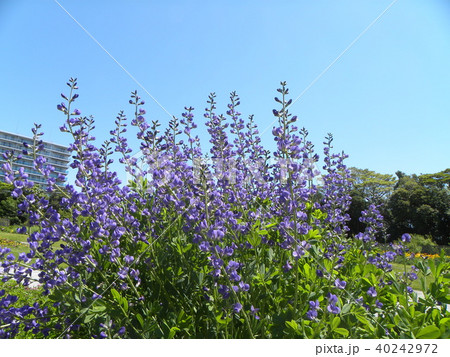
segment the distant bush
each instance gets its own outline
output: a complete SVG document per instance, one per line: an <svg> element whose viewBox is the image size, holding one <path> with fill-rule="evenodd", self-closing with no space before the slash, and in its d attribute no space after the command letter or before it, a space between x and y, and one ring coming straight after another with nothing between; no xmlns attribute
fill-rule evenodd
<svg viewBox="0 0 450 357"><path fill-rule="evenodd" d="M410 252L415 253L438 254L440 250L439 246L433 241L431 235L425 235L425 236L417 234L411 234L411 242L407 243L406 245Z"/></svg>

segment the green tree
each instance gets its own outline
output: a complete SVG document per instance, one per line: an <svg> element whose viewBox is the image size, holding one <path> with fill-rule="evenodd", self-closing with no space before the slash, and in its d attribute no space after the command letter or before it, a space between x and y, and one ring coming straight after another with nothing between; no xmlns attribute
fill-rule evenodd
<svg viewBox="0 0 450 357"><path fill-rule="evenodd" d="M0 217L5 218L9 220L10 224L20 224L22 221L18 215L17 200L10 196L13 189L13 185L0 182Z"/></svg>
<svg viewBox="0 0 450 357"><path fill-rule="evenodd" d="M418 178L420 183L426 187L436 187L440 189L450 189L450 168L449 168L445 170L434 174L424 174L419 176Z"/></svg>
<svg viewBox="0 0 450 357"><path fill-rule="evenodd" d="M388 231L394 239L399 238L404 232L414 233L422 235L431 235L436 242L440 244L448 244L450 233L450 192L447 185L440 174L420 175L406 175L401 172L397 172L398 180L393 193L388 200L386 219L388 226Z"/></svg>
<svg viewBox="0 0 450 357"><path fill-rule="evenodd" d="M381 174L371 170L352 167L350 169L352 177L353 189L357 191L371 204L380 205L384 204L392 193L396 182L395 176L388 174Z"/></svg>
<svg viewBox="0 0 450 357"><path fill-rule="evenodd" d="M5 218L9 220L10 224L24 224L27 219L25 216L19 214L18 209L18 200L12 197L11 195L13 188L12 184L7 184L3 182L0 182L0 218ZM62 188L62 192L58 190L51 193L50 194L42 189L38 184L30 188L25 189L25 195L33 194L37 200L44 198L48 200L50 205L60 213L63 218L67 218L71 217L69 212L61 207L61 200L64 196L64 188Z"/></svg>
<svg viewBox="0 0 450 357"><path fill-rule="evenodd" d="M349 209L349 214L351 219L348 225L350 229L350 233L355 234L364 230L365 226L359 220L362 210L366 210L370 204L374 204L379 207L382 214L384 213L385 204L392 193L396 182L394 176L387 174L381 174L371 170L352 167L350 168L352 179L353 188L350 194L352 198L352 202Z"/></svg>

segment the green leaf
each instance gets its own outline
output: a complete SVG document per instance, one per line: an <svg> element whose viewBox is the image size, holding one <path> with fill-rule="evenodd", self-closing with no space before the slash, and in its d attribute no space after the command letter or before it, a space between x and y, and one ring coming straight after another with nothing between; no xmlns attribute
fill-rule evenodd
<svg viewBox="0 0 450 357"><path fill-rule="evenodd" d="M122 298L122 304L125 312L127 313L128 312L129 304L128 306L128 301L124 298Z"/></svg>
<svg viewBox="0 0 450 357"><path fill-rule="evenodd" d="M317 238L315 239L317 239L321 237L319 230L312 230L312 229L306 234L306 239L308 240Z"/></svg>
<svg viewBox="0 0 450 357"><path fill-rule="evenodd" d="M368 287L372 286L372 284L370 280L369 280L365 277L360 280L363 282L364 286L364 288L368 288ZM367 268L366 269L367 265L364 269L364 274L368 273L366 272Z"/></svg>
<svg viewBox="0 0 450 357"><path fill-rule="evenodd" d="M260 235L256 234L255 232L251 232L251 233L248 238L248 242L254 247L256 247L260 245L262 240Z"/></svg>
<svg viewBox="0 0 450 357"><path fill-rule="evenodd" d="M114 299L119 303L121 303L121 296L120 294L116 289L112 288L111 291L112 294Z"/></svg>
<svg viewBox="0 0 450 357"><path fill-rule="evenodd" d="M88 314L84 316L84 318L83 322L86 324L90 322L95 316L95 314Z"/></svg>
<svg viewBox="0 0 450 357"><path fill-rule="evenodd" d="M326 218L326 213L325 213L318 209L317 209L312 213L312 217L319 220Z"/></svg>
<svg viewBox="0 0 450 357"><path fill-rule="evenodd" d="M364 317L359 315L355 315L355 316L361 323L366 324L368 323L368 320ZM399 317L396 315L395 314L394 321L396 317Z"/></svg>
<svg viewBox="0 0 450 357"><path fill-rule="evenodd" d="M136 318L139 322L142 328L144 328L144 322L143 318L141 314L137 313L136 316Z"/></svg>
<svg viewBox="0 0 450 357"><path fill-rule="evenodd" d="M230 318L222 319L223 312L220 313L220 314L216 316L216 321L220 324L225 324L225 325L232 320Z"/></svg>
<svg viewBox="0 0 450 357"><path fill-rule="evenodd" d="M341 314L342 313L343 314L347 314L350 310L352 305L350 304L345 304L342 308Z"/></svg>
<svg viewBox="0 0 450 357"><path fill-rule="evenodd" d="M268 256L270 261L273 261L274 256L274 252L272 248L269 248L268 252Z"/></svg>
<svg viewBox="0 0 450 357"><path fill-rule="evenodd" d="M407 306L408 308L408 302L404 295L398 295L398 300L401 305L406 308ZM405 312L408 318L410 317L408 312L406 312L404 308L399 311Z"/></svg>
<svg viewBox="0 0 450 357"><path fill-rule="evenodd" d="M377 278L374 273L371 273L370 275L372 280L372 284L375 286L376 286L378 281L377 282Z"/></svg>
<svg viewBox="0 0 450 357"><path fill-rule="evenodd" d="M438 317L440 314L439 310L435 309L434 308L431 312L431 317L434 321L437 317L438 319ZM442 319L440 322L441 324Z"/></svg>
<svg viewBox="0 0 450 357"><path fill-rule="evenodd" d="M183 253L185 253L189 251L192 247L192 244L190 243L186 245L187 246L183 248Z"/></svg>
<svg viewBox="0 0 450 357"><path fill-rule="evenodd" d="M285 322L286 326L291 328L295 331L299 330L298 329L298 325L296 321L294 320L290 320L292 321L287 321Z"/></svg>
<svg viewBox="0 0 450 357"><path fill-rule="evenodd" d="M331 330L334 331L339 325L341 321L341 320L337 315L332 321L331 326Z"/></svg>
<svg viewBox="0 0 450 357"><path fill-rule="evenodd" d="M309 326L306 326L304 327L305 335L307 338L313 338L314 334L314 330Z"/></svg>
<svg viewBox="0 0 450 357"><path fill-rule="evenodd" d="M433 325L430 325L423 328L422 328L416 336L416 338L427 339L434 339L438 338L441 334L441 332L439 328Z"/></svg>
<svg viewBox="0 0 450 357"><path fill-rule="evenodd" d="M182 322L183 320L184 315L185 317L185 311L183 310L181 310L178 315L176 320L178 324Z"/></svg>
<svg viewBox="0 0 450 357"><path fill-rule="evenodd" d="M414 306L410 306L409 309L410 314L413 319L415 316L415 310Z"/></svg>
<svg viewBox="0 0 450 357"><path fill-rule="evenodd" d="M267 225L264 227L265 229L273 227L274 226L278 224L276 223L272 223L268 225Z"/></svg>
<svg viewBox="0 0 450 357"><path fill-rule="evenodd" d="M306 277L311 278L311 266L307 263L306 262L303 266L305 273Z"/></svg>
<svg viewBox="0 0 450 357"><path fill-rule="evenodd" d="M205 274L203 272L199 272L197 276L198 277L198 281L199 285L203 285L204 278Z"/></svg>
<svg viewBox="0 0 450 357"><path fill-rule="evenodd" d="M375 329L373 325L364 317L359 315L355 315L358 320L365 325L373 332ZM394 321L396 317L399 319L400 318L396 315L395 314Z"/></svg>
<svg viewBox="0 0 450 357"><path fill-rule="evenodd" d="M262 263L259 268L259 274L261 275L262 279L264 279L266 271L265 265L266 264Z"/></svg>
<svg viewBox="0 0 450 357"><path fill-rule="evenodd" d="M104 305L98 305L94 306L91 310L93 313L97 313L102 312L106 310L106 306Z"/></svg>
<svg viewBox="0 0 450 357"><path fill-rule="evenodd" d="M431 272L433 276L436 276L436 267L434 263L433 259L430 259L429 261L429 265Z"/></svg>
<svg viewBox="0 0 450 357"><path fill-rule="evenodd" d="M347 329L343 328L337 328L333 331L335 332L345 337L345 338L348 337L349 333L349 331Z"/></svg>
<svg viewBox="0 0 450 357"><path fill-rule="evenodd" d="M169 332L168 338L170 339L174 338L175 335L177 331L179 331L181 330L177 327L172 327Z"/></svg>
<svg viewBox="0 0 450 357"><path fill-rule="evenodd" d="M258 220L256 220L254 224L253 223L252 228L256 228L260 227L261 222L260 222L259 218Z"/></svg>

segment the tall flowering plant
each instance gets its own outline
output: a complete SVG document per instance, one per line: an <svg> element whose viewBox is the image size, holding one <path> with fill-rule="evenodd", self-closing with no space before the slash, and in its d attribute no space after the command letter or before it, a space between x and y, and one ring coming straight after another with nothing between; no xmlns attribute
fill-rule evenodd
<svg viewBox="0 0 450 357"><path fill-rule="evenodd" d="M9 338L24 336L78 338L242 338L431 337L448 337L448 278L449 263L444 260L430 268L424 264L397 278L390 263L403 248L399 245L393 246L391 251L380 252L374 238L380 227L380 215L374 206L362 214L367 229L354 237L347 236L350 181L344 154L333 154L330 134L325 140L323 176L316 168L319 159L305 129L297 130L297 116L292 116L286 83L282 82L275 100L281 107L272 111L278 122L272 132L277 148L273 155L264 149L252 116L246 122L239 111L240 98L233 92L225 115L218 114L214 92L209 96L204 118L211 144L209 154L202 151L192 107L186 107L181 120L174 116L162 134L158 122L147 123L144 101L133 91L130 102L135 112L130 124L136 128L142 155L138 160L132 156L126 136L129 121L123 111L118 114L109 140L96 148L94 135L94 120L83 116L73 105L78 97L76 79L70 79L68 85L70 92L57 107L66 118L60 129L74 138L68 149L72 155L71 167L76 171L75 183L61 188L52 168L39 153L42 148L40 125L33 128L34 144L23 153L33 156L35 167L48 179L45 188L48 193L58 192L62 195L59 212L44 198L32 193L33 184L23 169L12 171L16 153L6 153L3 168L6 181L14 185L13 195L21 199L20 209L38 229L28 237L29 252L15 256L6 248L0 249L3 282L14 280L26 287L32 280L32 272L37 272L44 298L32 305L21 304L18 298L4 288L0 290L0 337ZM437 277L420 301L408 284L418 270ZM124 185L110 168L115 152L132 179Z"/></svg>

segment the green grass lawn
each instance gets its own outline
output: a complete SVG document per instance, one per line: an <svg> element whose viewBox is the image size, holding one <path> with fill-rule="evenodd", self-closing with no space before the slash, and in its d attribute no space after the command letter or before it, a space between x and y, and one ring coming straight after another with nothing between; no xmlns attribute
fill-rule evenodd
<svg viewBox="0 0 450 357"><path fill-rule="evenodd" d="M421 279L423 275L420 271L416 274L418 275L418 279L411 282L410 286L415 290L419 290L422 291ZM404 265L399 263L391 263L392 265L393 271L397 273L404 273ZM431 274L425 277L426 281L426 286L427 286L435 280L433 276ZM407 264L406 269L406 273L411 272L411 266Z"/></svg>
<svg viewBox="0 0 450 357"><path fill-rule="evenodd" d="M0 231L0 247L7 247L11 249L11 252L17 256L20 253L25 252L25 253L29 252L29 249L27 241L27 235L5 232Z"/></svg>

